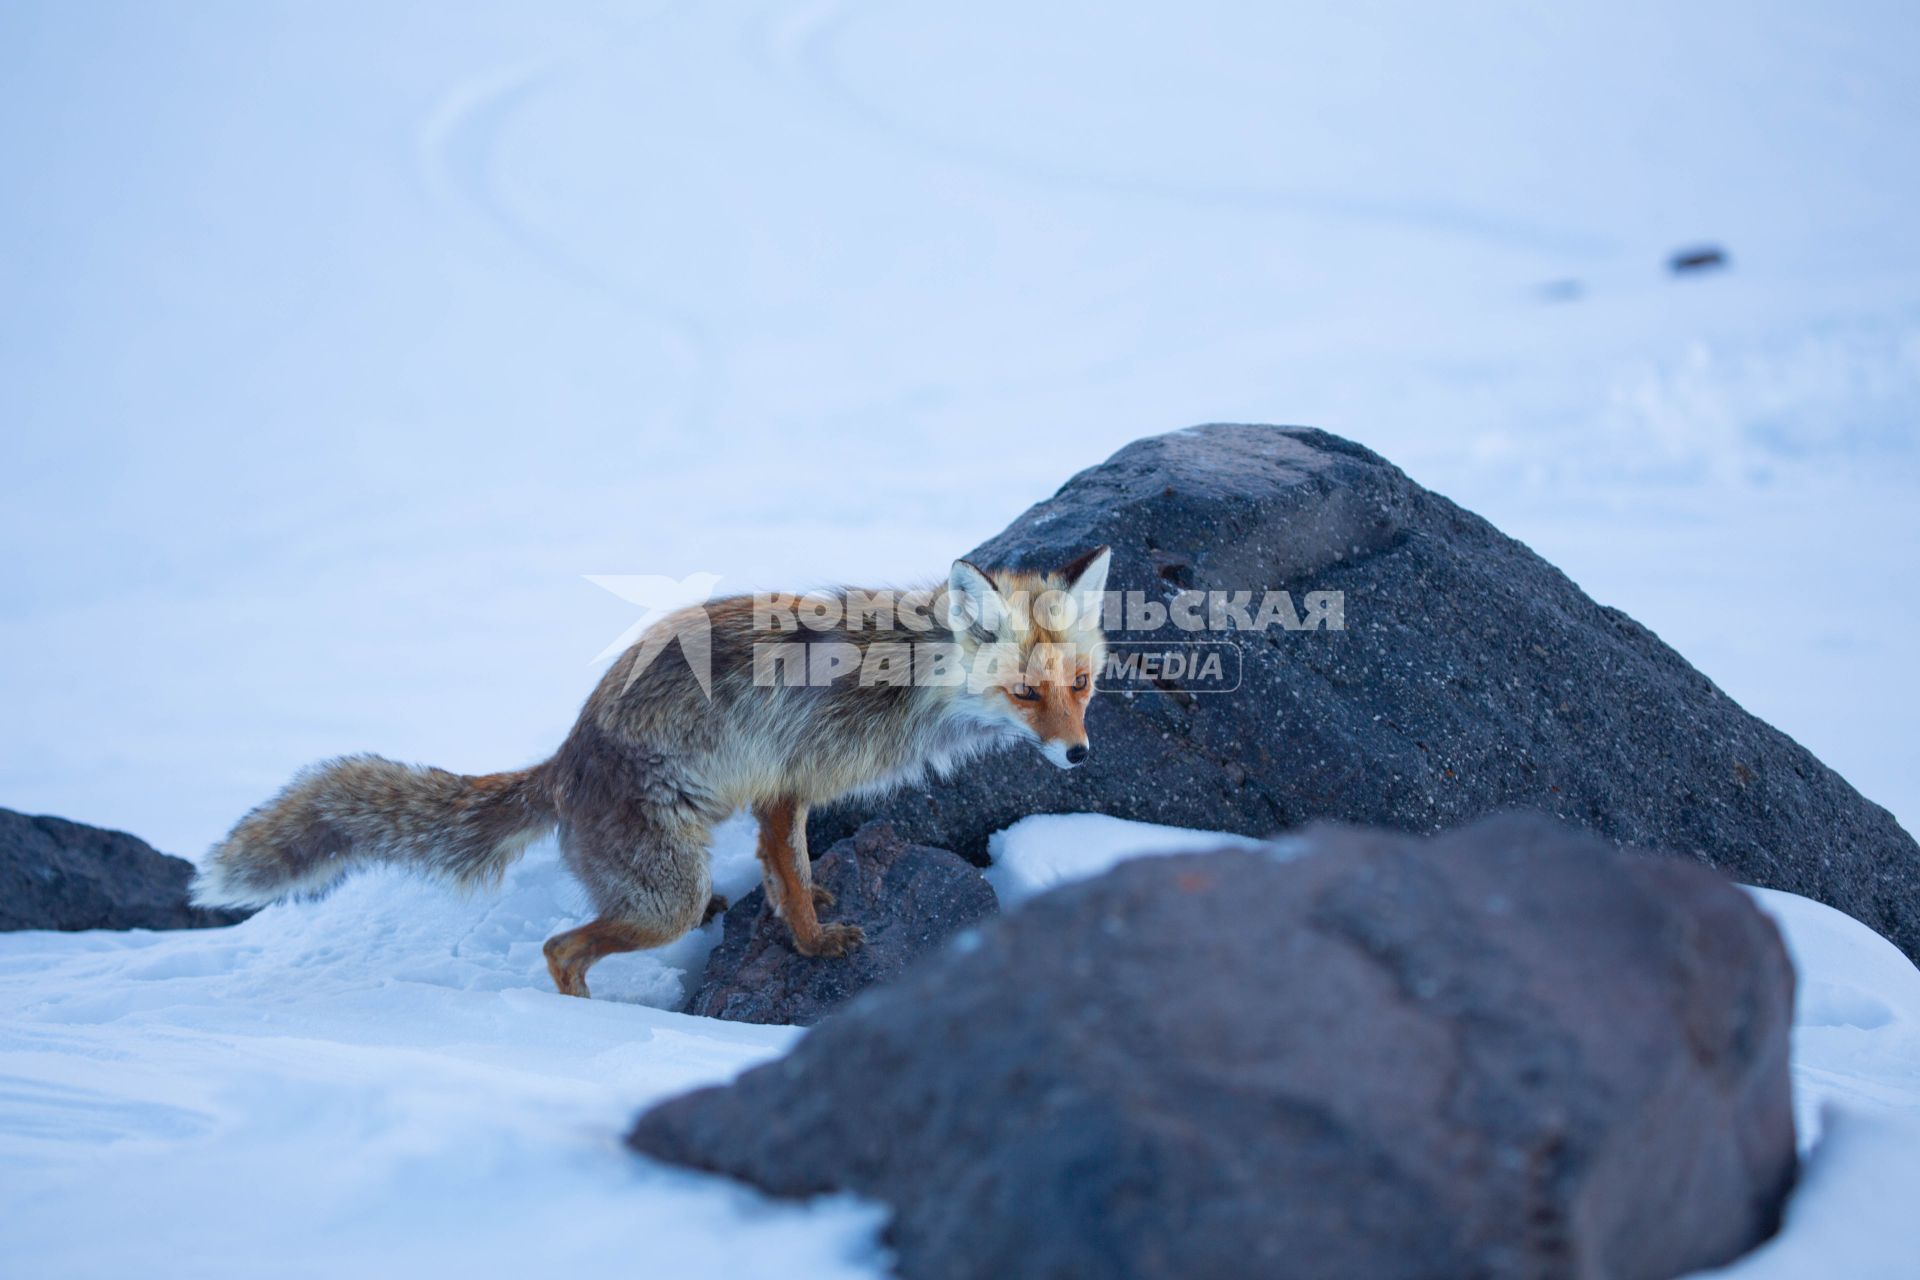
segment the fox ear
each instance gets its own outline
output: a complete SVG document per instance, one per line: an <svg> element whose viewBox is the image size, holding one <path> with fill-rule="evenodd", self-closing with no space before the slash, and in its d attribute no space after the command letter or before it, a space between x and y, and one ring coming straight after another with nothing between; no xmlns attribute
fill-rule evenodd
<svg viewBox="0 0 1920 1280"><path fill-rule="evenodd" d="M1111 548L1104 545L1081 556L1063 568L1060 575L1068 581L1067 589L1070 594L1083 599L1089 596L1098 596L1105 592L1111 556Z"/></svg>
<svg viewBox="0 0 1920 1280"><path fill-rule="evenodd" d="M980 622L991 630L996 614L1005 614L1005 604L988 576L976 566L961 558L953 563L948 584L947 609L948 624L954 631L962 631Z"/></svg>

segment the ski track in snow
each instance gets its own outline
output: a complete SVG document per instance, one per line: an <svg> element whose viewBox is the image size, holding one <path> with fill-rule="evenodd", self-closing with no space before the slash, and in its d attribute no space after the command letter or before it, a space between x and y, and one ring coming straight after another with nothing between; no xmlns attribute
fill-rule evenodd
<svg viewBox="0 0 1920 1280"><path fill-rule="evenodd" d="M711 332L690 312L665 307L642 286L625 280L608 264L579 256L516 209L510 194L501 188L498 167L502 139L531 101L577 73L578 60L594 55L579 51L566 55L551 55L479 78L455 89L431 115L421 130L422 165L431 188L477 215L529 264L585 295L606 298L654 331L686 385L678 400L687 424L702 431L713 428L712 406L722 367L721 352Z"/></svg>
<svg viewBox="0 0 1920 1280"><path fill-rule="evenodd" d="M149 24L122 46L48 7L59 55L129 89L82 99L51 54L4 82L27 121L52 102L70 130L8 135L26 172L16 236L37 246L17 313L42 316L0 371L0 469L33 478L0 512L9 547L0 690L16 729L0 742L0 803L125 828L191 857L284 775L318 755L368 749L479 771L544 755L588 684L581 666L625 625L595 614L584 574L722 572L728 588L922 578L1126 439L1203 420L1309 422L1355 437L1534 546L1599 597L1653 627L1732 694L1910 821L1916 688L1897 641L1920 617L1896 585L1914 572L1920 337L1910 236L1880 221L1909 89L1889 76L1913 24L1808 42L1794 6L1741 10L1741 43L1712 15L1635 5L1511 11L1508 45L1448 25L1418 58L1392 32L1435 34L1425 15L1200 6L1213 43L1126 13L1084 31L1054 10L948 53L973 28L950 12L828 3L608 6L556 14L473 6L450 34L423 23L373 39L327 9ZM1681 241L1725 237L1733 268L1690 282L1665 279L1661 256ZM1769 73L1831 105L1790 130L1749 90ZM1651 76L1676 64L1646 30L1707 61L1643 101L1592 68ZM1356 67L1412 83L1417 105L1352 92ZM97 166L128 188L104 206L82 178ZM144 641L130 663L110 639L133 617ZM1545 304L1540 286L1572 279L1578 299ZM1828 171L1857 151L1873 172Z"/></svg>
<svg viewBox="0 0 1920 1280"><path fill-rule="evenodd" d="M1219 208L1245 209L1341 224L1374 223L1582 259L1600 259L1618 251L1618 245L1586 230L1537 226L1508 219L1491 210L1385 203L1349 198L1333 192L1260 185L1232 186L1169 182L1141 173L1104 173L1078 169L1063 161L1025 162L1012 155L917 128L858 93L841 70L839 48L847 31L875 8L842 0L827 0L766 24L780 35L767 43L793 81L809 86L819 100L916 159L940 157L1019 186L1070 186L1105 197L1172 201Z"/></svg>

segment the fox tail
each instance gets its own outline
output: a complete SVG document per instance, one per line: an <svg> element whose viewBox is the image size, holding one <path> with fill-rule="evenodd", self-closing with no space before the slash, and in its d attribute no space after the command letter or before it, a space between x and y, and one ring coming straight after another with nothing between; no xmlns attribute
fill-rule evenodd
<svg viewBox="0 0 1920 1280"><path fill-rule="evenodd" d="M212 851L193 882L192 899L199 905L259 906L291 896L321 896L351 871L376 862L418 867L466 886L497 882L510 864L558 821L547 767L471 777L361 754L325 762L304 770L278 795L246 815Z"/></svg>

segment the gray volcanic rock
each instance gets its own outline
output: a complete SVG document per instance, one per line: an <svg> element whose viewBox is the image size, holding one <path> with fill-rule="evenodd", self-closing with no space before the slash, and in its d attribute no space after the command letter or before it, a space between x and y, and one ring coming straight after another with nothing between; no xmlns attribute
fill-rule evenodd
<svg viewBox="0 0 1920 1280"><path fill-rule="evenodd" d="M1773 1233L1796 1167L1788 1067L1793 975L1776 929L1734 885L1695 863L1633 856L1541 817L1504 816L1435 840L1321 825L1275 849L1142 859L1035 899L824 1022L782 1060L661 1105L639 1119L629 1143L649 1156L735 1176L782 1197L850 1190L893 1207L888 1236L904 1277L1368 1277L1579 1277L1654 1280L1728 1262Z"/></svg>
<svg viewBox="0 0 1920 1280"><path fill-rule="evenodd" d="M244 910L199 908L188 903L188 885L194 871L191 863L159 852L134 836L46 816L35 817L0 808L0 930L160 929L211 927L235 923L252 913Z"/></svg>
<svg viewBox="0 0 1920 1280"><path fill-rule="evenodd" d="M709 955L702 981L684 1006L684 1012L743 1022L810 1025L866 987L896 979L909 964L959 930L996 915L999 906L993 890L976 868L950 851L906 843L888 823L875 822L836 844L813 864L814 882L834 895L835 904L822 910L823 918L862 926L865 944L841 958L810 958L795 951L789 930L767 907L763 890L755 890L725 913L723 942Z"/></svg>
<svg viewBox="0 0 1920 1280"><path fill-rule="evenodd" d="M1594 601L1541 557L1359 446L1315 429L1212 425L1141 440L1074 478L968 557L985 566L1054 567L1103 542L1114 549L1108 586L1166 604L1183 590L1286 591L1302 614L1307 591L1344 592L1344 629L1241 631L1202 637L1237 642L1244 672L1235 692L1209 693L1141 681L1102 690L1087 714L1093 755L1082 769L1062 774L1023 748L982 759L943 783L817 812L812 830L819 848L871 817L888 817L907 835L984 863L986 836L1031 813L1094 811L1145 821L1266 836L1320 817L1432 833L1508 807L1552 813L1616 842L1683 853L1748 882L1801 893L1849 912L1920 960L1920 849L1892 818L1796 743L1743 710L1645 627ZM1194 639L1172 628L1108 634L1117 641Z"/></svg>

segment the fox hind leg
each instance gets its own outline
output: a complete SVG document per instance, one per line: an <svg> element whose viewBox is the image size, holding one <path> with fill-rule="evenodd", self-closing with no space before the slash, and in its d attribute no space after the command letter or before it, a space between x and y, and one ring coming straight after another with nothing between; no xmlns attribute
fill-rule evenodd
<svg viewBox="0 0 1920 1280"><path fill-rule="evenodd" d="M617 821L604 815L598 822L562 824L561 841L564 855L600 912L596 920L550 937L543 950L556 990L565 995L589 996L585 973L606 955L664 946L704 923L720 900L712 894L705 831L683 823L669 828L626 813Z"/></svg>
<svg viewBox="0 0 1920 1280"><path fill-rule="evenodd" d="M587 924L556 935L545 942L544 951L550 974L560 994L585 997L590 995L585 978L586 972L596 962L607 955L661 946L676 939L684 930L664 928L655 923L603 916Z"/></svg>
<svg viewBox="0 0 1920 1280"><path fill-rule="evenodd" d="M832 904L832 894L813 885L805 829L807 805L794 799L785 798L754 807L759 826L757 853L762 864L764 884L769 901L788 924L797 950L808 956L829 957L842 955L864 943L864 933L857 925L821 922L817 918L816 907Z"/></svg>

